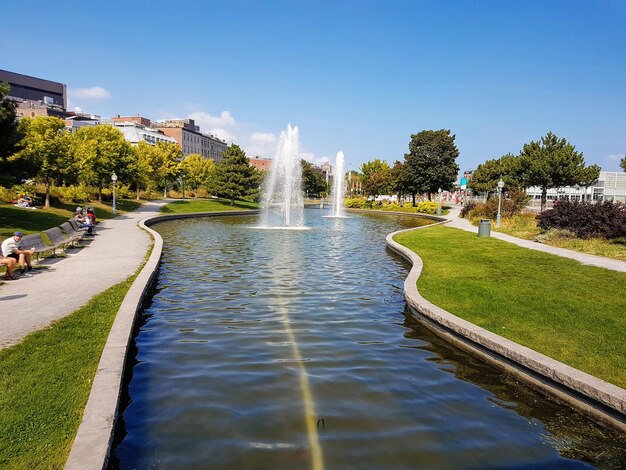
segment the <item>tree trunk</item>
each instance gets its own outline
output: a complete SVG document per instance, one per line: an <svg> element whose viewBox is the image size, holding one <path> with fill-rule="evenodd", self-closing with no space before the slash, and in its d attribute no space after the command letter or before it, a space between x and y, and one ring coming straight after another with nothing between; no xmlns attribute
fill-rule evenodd
<svg viewBox="0 0 626 470"><path fill-rule="evenodd" d="M167 181L164 181L164 198L167 198Z"/></svg>
<svg viewBox="0 0 626 470"><path fill-rule="evenodd" d="M416 196L413 192L412 197L412 206L415 207L416 205Z"/></svg>
<svg viewBox="0 0 626 470"><path fill-rule="evenodd" d="M140 186L139 182L137 182L136 189L136 199L139 200L140 198Z"/></svg>
<svg viewBox="0 0 626 470"><path fill-rule="evenodd" d="M545 210L547 201L547 187L543 186L545 187L542 187L541 200L541 206L540 211L542 212Z"/></svg>
<svg viewBox="0 0 626 470"><path fill-rule="evenodd" d="M102 203L102 181L99 181L98 184L98 199L99 203Z"/></svg>
<svg viewBox="0 0 626 470"><path fill-rule="evenodd" d="M235 198L231 199L230 205L233 206L234 204L235 199L233 199Z"/></svg>
<svg viewBox="0 0 626 470"><path fill-rule="evenodd" d="M46 180L46 188L45 201L44 206L47 208L51 207L50 206L50 184L49 180Z"/></svg>

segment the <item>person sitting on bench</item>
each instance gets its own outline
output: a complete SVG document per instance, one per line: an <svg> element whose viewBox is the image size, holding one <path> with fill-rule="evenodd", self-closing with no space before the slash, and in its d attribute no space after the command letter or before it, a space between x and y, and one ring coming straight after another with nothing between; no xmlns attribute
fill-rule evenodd
<svg viewBox="0 0 626 470"><path fill-rule="evenodd" d="M76 222L80 228L87 228L87 232L88 234L92 234L93 230L93 226L91 222L90 218L86 217L82 214L82 210L79 206L76 211L74 217L73 217Z"/></svg>
<svg viewBox="0 0 626 470"><path fill-rule="evenodd" d="M3 242L1 246L1 250L5 255L7 257L14 258L21 267L21 272L22 274L27 270L25 269L32 270L31 260L32 250L25 250L21 248L21 243L23 236L22 232L16 231L12 237L10 237Z"/></svg>
<svg viewBox="0 0 626 470"><path fill-rule="evenodd" d="M0 248L0 265L2 265L6 266L6 273L4 277L5 280L14 280L13 273L13 269L16 263L16 260L12 257L5 257L3 254L2 250Z"/></svg>

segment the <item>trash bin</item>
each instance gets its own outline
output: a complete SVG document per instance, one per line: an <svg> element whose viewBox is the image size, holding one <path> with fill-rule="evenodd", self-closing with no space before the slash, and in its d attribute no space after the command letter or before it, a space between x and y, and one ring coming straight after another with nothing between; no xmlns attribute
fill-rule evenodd
<svg viewBox="0 0 626 470"><path fill-rule="evenodd" d="M481 219L481 220L478 227L478 237L490 237L490 232L491 226L490 219Z"/></svg>

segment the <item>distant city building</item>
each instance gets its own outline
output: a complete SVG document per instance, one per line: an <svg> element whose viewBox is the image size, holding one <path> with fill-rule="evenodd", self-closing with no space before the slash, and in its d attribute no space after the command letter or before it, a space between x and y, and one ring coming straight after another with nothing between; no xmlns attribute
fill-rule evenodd
<svg viewBox="0 0 626 470"><path fill-rule="evenodd" d="M193 119L171 119L153 122L152 127L175 139L183 151L184 156L191 154L199 154L204 157L213 159L218 164L228 147L225 141L213 135L202 133Z"/></svg>
<svg viewBox="0 0 626 470"><path fill-rule="evenodd" d="M151 127L151 120L147 118L139 116L140 115L134 116L123 116L117 115L116 117L112 117L111 120L114 122L131 122L147 127Z"/></svg>
<svg viewBox="0 0 626 470"><path fill-rule="evenodd" d="M100 116L84 113L68 113L71 115L64 119L65 124L66 128L72 132L82 127L89 126L98 125L101 119Z"/></svg>
<svg viewBox="0 0 626 470"><path fill-rule="evenodd" d="M611 172L601 171L597 182L593 185L587 188L576 186L571 186L547 189L547 201L553 201L559 199L568 199L574 201L582 200L582 196L585 195L585 200L605 201L626 202L626 173L622 172ZM541 188L537 187L531 187L526 189L527 194L534 200L540 200L541 196Z"/></svg>
<svg viewBox="0 0 626 470"><path fill-rule="evenodd" d="M65 84L8 71L4 70L0 70L0 82L7 82L10 87L9 96L17 101L18 105L17 110L17 117L56 116L64 118L69 114L66 112L67 102L67 88Z"/></svg>
<svg viewBox="0 0 626 470"><path fill-rule="evenodd" d="M331 176L333 175L332 168L332 164L331 166L330 162L325 162L318 167L319 168L320 168L322 172L326 175Z"/></svg>
<svg viewBox="0 0 626 470"><path fill-rule="evenodd" d="M103 124L112 124L122 132L125 138L132 146L136 146L139 142L144 141L151 145L155 145L158 143L163 143L167 142L177 144L176 140L172 137L167 135L159 130L137 123L140 122L151 122L144 118L139 118L134 121L118 121L114 120L100 122Z"/></svg>
<svg viewBox="0 0 626 470"><path fill-rule="evenodd" d="M271 168L272 164L272 160L268 158L256 157L249 157L250 165L261 171L269 171Z"/></svg>

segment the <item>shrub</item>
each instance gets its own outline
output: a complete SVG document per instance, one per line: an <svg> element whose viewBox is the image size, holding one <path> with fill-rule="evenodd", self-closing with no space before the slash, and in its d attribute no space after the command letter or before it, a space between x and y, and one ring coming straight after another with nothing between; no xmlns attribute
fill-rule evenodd
<svg viewBox="0 0 626 470"><path fill-rule="evenodd" d="M502 218L511 217L522 212L529 199L529 198L523 190L514 189L509 192L508 197L502 197L500 210ZM469 218L488 218L494 220L497 218L498 208L498 197L494 196L485 203L478 203L471 209L465 212L464 216L469 214Z"/></svg>
<svg viewBox="0 0 626 470"><path fill-rule="evenodd" d="M64 202L69 203L71 202L76 203L82 203L86 202L90 200L90 193L87 187L82 184L75 186L75 185L55 187L51 188L51 195L55 196Z"/></svg>
<svg viewBox="0 0 626 470"><path fill-rule="evenodd" d="M543 212L538 217L538 226L545 231L554 228L558 228L571 231L581 238L601 237L608 239L617 238L626 236L626 205L622 203L615 203L608 201L594 203L560 200L555 203L554 208Z"/></svg>
<svg viewBox="0 0 626 470"><path fill-rule="evenodd" d="M468 201L470 202L465 203L462 208L460 212L460 216L461 218L465 218L468 214L469 213L475 209L477 205L477 203L473 201Z"/></svg>
<svg viewBox="0 0 626 470"><path fill-rule="evenodd" d="M349 208L362 209L367 208L371 208L371 203L364 198L348 198L344 200L344 207Z"/></svg>
<svg viewBox="0 0 626 470"><path fill-rule="evenodd" d="M576 234L574 232L564 229L556 228L552 228L536 237L536 241L542 243L548 242L554 240L565 239L569 239L576 238Z"/></svg>

